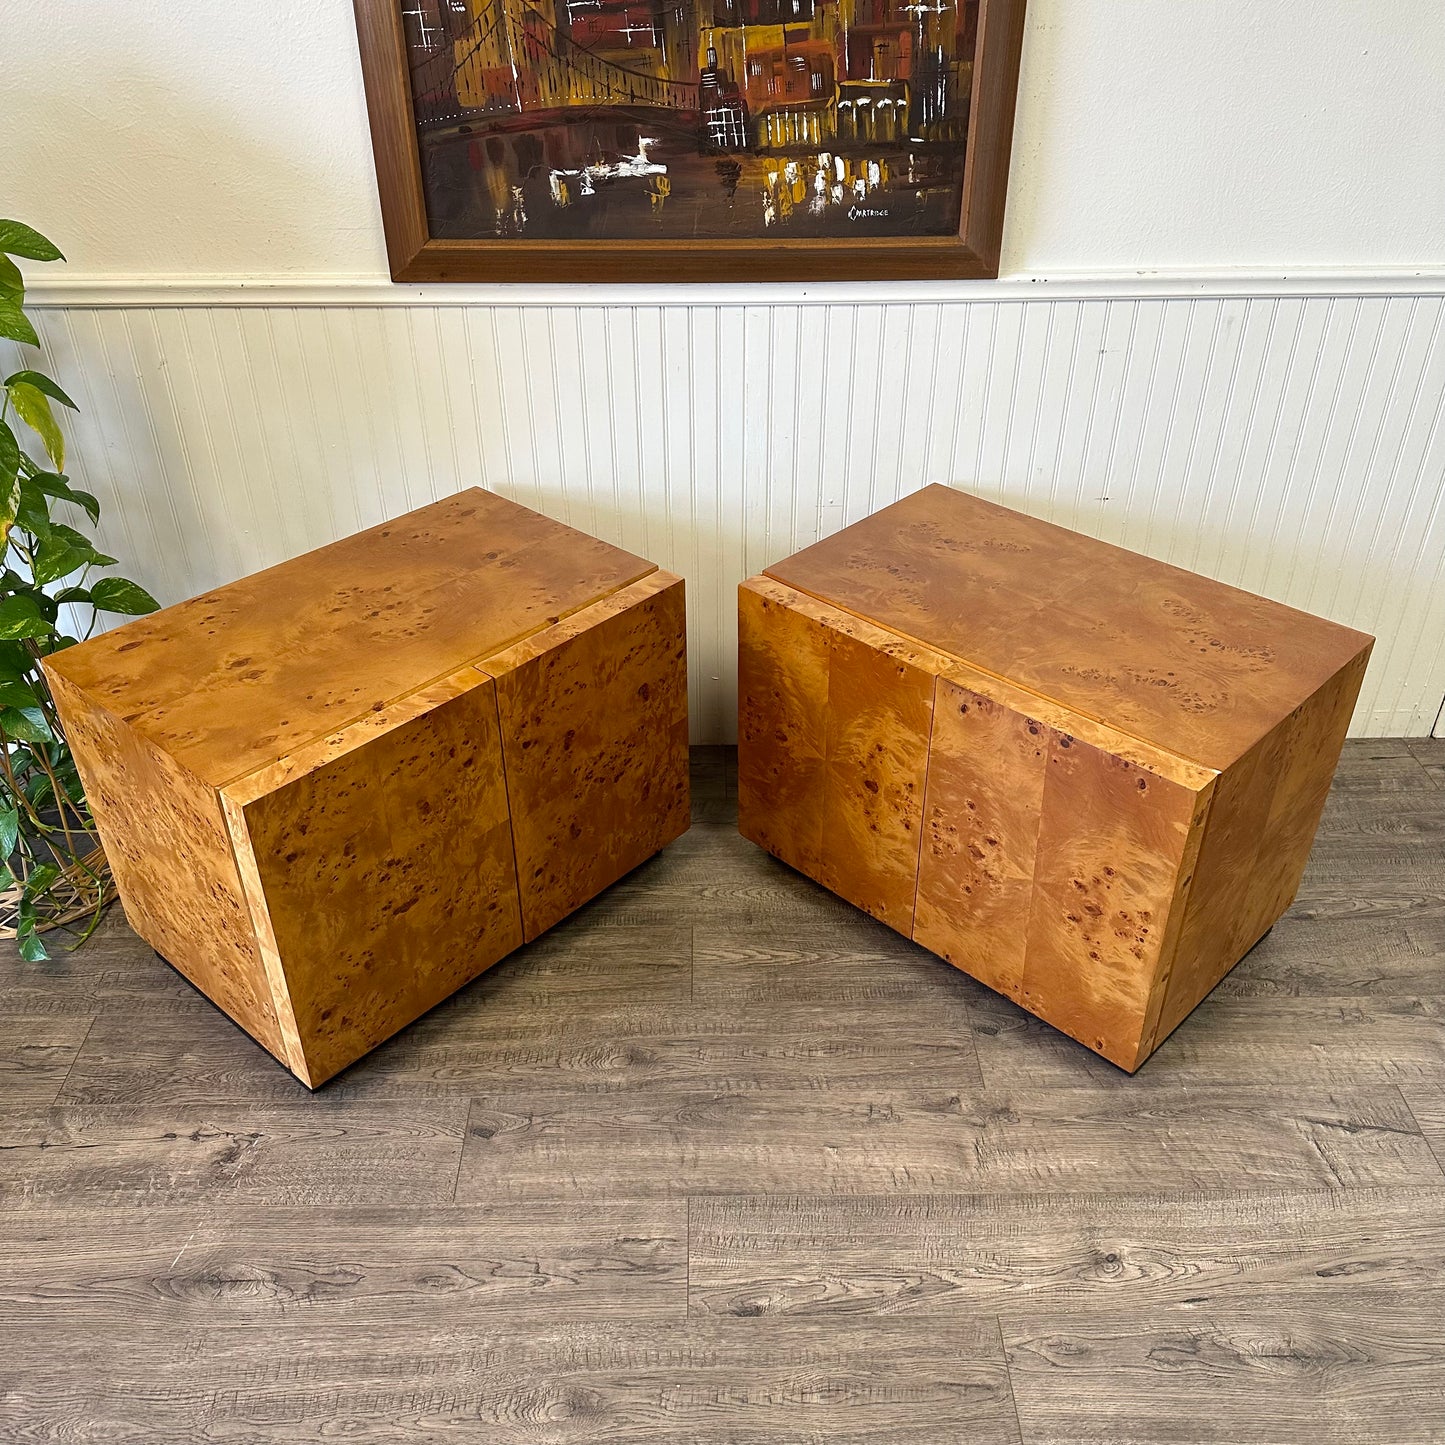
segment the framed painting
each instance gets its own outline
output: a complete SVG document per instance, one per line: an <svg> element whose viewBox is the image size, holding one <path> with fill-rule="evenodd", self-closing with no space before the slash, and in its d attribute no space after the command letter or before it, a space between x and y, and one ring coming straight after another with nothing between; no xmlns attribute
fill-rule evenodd
<svg viewBox="0 0 1445 1445"><path fill-rule="evenodd" d="M1025 0L354 0L391 271L397 281L775 281L997 276Z"/></svg>

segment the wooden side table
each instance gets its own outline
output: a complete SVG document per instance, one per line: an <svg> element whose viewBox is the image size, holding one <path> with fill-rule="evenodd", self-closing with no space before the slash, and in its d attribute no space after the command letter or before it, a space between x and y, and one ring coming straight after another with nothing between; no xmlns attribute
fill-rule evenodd
<svg viewBox="0 0 1445 1445"><path fill-rule="evenodd" d="M46 659L46 668L130 922L138 933L304 1082L314 1088L684 832L689 813L683 581L640 558L476 488L110 632Z"/></svg>
<svg viewBox="0 0 1445 1445"><path fill-rule="evenodd" d="M1302 874L1373 643L1368 636L941 486L931 486L769 569L740 587L739 827L751 840L1129 1071L1136 1068L1290 906Z"/></svg>

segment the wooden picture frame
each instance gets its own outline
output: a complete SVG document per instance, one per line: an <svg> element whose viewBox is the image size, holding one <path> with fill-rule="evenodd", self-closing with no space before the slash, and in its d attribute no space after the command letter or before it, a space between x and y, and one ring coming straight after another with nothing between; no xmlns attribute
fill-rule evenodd
<svg viewBox="0 0 1445 1445"><path fill-rule="evenodd" d="M994 278L998 272L1026 0L979 0L966 123L957 234L830 238L771 235L745 239L663 237L536 239L514 236L451 238L434 235L428 212L401 0L353 0L391 275L398 282L844 281L865 279ZM779 9L781 0L751 0Z"/></svg>

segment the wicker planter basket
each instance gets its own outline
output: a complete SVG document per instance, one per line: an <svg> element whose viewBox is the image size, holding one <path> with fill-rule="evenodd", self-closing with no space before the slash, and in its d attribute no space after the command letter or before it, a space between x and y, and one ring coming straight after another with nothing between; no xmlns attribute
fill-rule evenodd
<svg viewBox="0 0 1445 1445"><path fill-rule="evenodd" d="M87 920L81 936L88 933L102 910L117 897L117 891L104 850L93 834L86 834L85 839L94 845L79 856L68 858L56 852L55 861L59 874L37 901L36 933L45 933ZM0 892L0 939L14 939L17 935L17 925L23 884L18 880Z"/></svg>

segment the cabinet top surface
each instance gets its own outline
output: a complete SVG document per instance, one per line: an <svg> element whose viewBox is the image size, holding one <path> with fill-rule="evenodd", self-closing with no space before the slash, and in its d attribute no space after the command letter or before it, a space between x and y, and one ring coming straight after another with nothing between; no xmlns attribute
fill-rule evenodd
<svg viewBox="0 0 1445 1445"><path fill-rule="evenodd" d="M1045 698L1212 768L1227 767L1372 641L1367 635L941 485L931 485L765 570L778 581L1016 683Z"/></svg>
<svg viewBox="0 0 1445 1445"><path fill-rule="evenodd" d="M125 625L52 657L50 668L213 785L228 783L377 707L492 654L656 570L652 563L482 489L476 487Z"/></svg>

